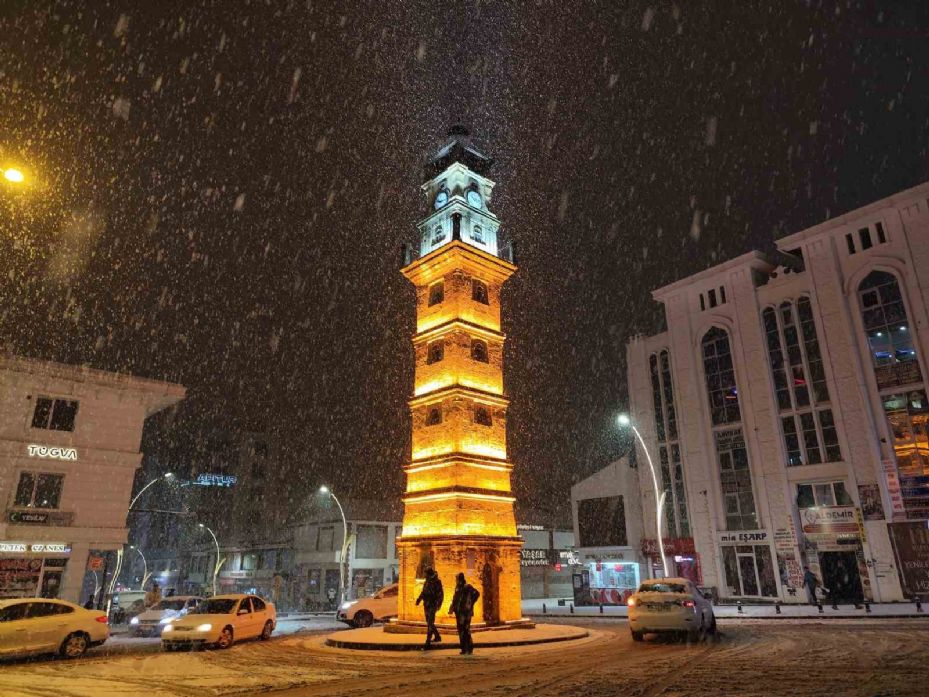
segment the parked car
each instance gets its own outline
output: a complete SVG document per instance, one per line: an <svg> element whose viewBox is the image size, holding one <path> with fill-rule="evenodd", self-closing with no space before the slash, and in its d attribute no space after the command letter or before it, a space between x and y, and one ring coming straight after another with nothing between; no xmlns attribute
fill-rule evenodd
<svg viewBox="0 0 929 697"><path fill-rule="evenodd" d="M4 656L55 653L67 658L81 657L89 647L103 644L109 637L109 627L106 614L98 610L87 610L73 603L54 599L27 598L0 600L0 655Z"/></svg>
<svg viewBox="0 0 929 697"><path fill-rule="evenodd" d="M160 636L165 625L173 619L185 615L195 607L203 599L198 596L174 596L164 599L151 608L132 618L129 623L129 635L133 637L148 636Z"/></svg>
<svg viewBox="0 0 929 697"><path fill-rule="evenodd" d="M184 615L166 623L162 631L162 645L165 650L173 650L179 648L198 648L208 645L226 649L236 641L251 638L269 639L276 625L276 611L273 604L254 595L238 594L219 595L204 600Z"/></svg>
<svg viewBox="0 0 929 697"><path fill-rule="evenodd" d="M646 633L685 633L691 641L716 632L716 622L711 601L689 580L684 578L665 578L648 580L642 583L636 592L627 601L629 622L633 641L642 641Z"/></svg>
<svg viewBox="0 0 929 697"><path fill-rule="evenodd" d="M341 604L336 614L336 619L354 627L369 627L376 621L383 621L398 615L398 584L391 584L380 589L370 596L357 600L347 601Z"/></svg>

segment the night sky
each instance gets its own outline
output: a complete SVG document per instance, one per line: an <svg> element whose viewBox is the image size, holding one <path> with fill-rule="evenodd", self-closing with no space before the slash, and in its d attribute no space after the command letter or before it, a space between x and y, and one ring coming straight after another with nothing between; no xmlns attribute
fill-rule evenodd
<svg viewBox="0 0 929 697"><path fill-rule="evenodd" d="M901 3L708 3L244 2L53 2L5 0L0 11L0 163L26 166L34 184L18 192L0 185L0 342L17 353L181 382L190 395L179 411L152 420L145 441L151 452L190 445L215 428L268 433L280 449L280 467L294 475L293 500L325 482L361 495L399 495L410 436L406 400L412 388L413 290L399 272L400 248L426 210L418 189L425 159L458 119L470 128L479 147L496 158L494 210L518 245L520 271L505 290L506 382L512 401L509 438L517 494L526 506L564 507L571 483L599 468L627 447L612 423L625 401L624 343L631 335L661 328L650 290L753 248L771 249L773 239L929 179L929 10L900 11Z"/></svg>

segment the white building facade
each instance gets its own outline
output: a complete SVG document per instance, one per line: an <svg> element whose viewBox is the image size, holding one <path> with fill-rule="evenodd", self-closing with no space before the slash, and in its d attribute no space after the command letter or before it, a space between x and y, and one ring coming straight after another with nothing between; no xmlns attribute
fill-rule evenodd
<svg viewBox="0 0 929 697"><path fill-rule="evenodd" d="M127 541L127 515L135 472L141 461L140 443L145 418L180 401L186 393L182 386L85 368L0 355L0 499L5 507L0 524L0 598L42 596L83 602L82 589L86 576L96 572L102 582L106 553L120 549Z"/></svg>
<svg viewBox="0 0 929 697"><path fill-rule="evenodd" d="M626 345L631 413L654 457L664 498L664 549L694 552L670 555L684 563L670 572L691 576L725 598L803 601L802 570L807 565L839 601L891 601L929 592L929 445L927 441L929 326L929 184L923 184L777 241L776 259L754 251L657 290L652 296L664 306L668 330L655 336L635 338ZM655 495L650 475L641 465L638 470L644 521L655 520ZM643 551L656 555L655 538L643 542Z"/></svg>

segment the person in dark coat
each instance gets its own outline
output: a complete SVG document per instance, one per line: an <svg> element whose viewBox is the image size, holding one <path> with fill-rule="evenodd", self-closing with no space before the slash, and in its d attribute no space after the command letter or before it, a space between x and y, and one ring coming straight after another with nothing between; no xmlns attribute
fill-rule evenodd
<svg viewBox="0 0 929 697"><path fill-rule="evenodd" d="M441 608L444 600L444 591L440 578L433 568L428 568L425 573L426 579L421 592L416 601L417 607L422 601L423 605L427 627L425 649L429 648L433 639L437 642L441 642L441 637L435 625L436 612Z"/></svg>
<svg viewBox="0 0 929 697"><path fill-rule="evenodd" d="M460 654L469 655L473 653L473 641L471 635L470 626L474 611L474 605L480 596L479 592L472 586L466 582L464 573L458 573L456 579L456 587L450 608L450 613L455 615L461 650Z"/></svg>
<svg viewBox="0 0 929 697"><path fill-rule="evenodd" d="M84 605L83 604L84 609L90 610L94 609L94 604L95 600L94 595L90 595Z"/></svg>

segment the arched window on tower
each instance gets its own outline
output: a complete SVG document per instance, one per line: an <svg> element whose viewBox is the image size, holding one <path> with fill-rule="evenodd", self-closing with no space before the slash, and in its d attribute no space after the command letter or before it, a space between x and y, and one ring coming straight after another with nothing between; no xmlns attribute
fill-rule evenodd
<svg viewBox="0 0 929 697"><path fill-rule="evenodd" d="M476 406L474 413L474 422L477 424L487 426L492 426L492 418L490 410L484 406Z"/></svg>
<svg viewBox="0 0 929 697"><path fill-rule="evenodd" d="M429 286L429 296L428 305L431 306L444 302L444 282L440 281Z"/></svg>
<svg viewBox="0 0 929 697"><path fill-rule="evenodd" d="M471 356L474 360L485 363L489 362L487 342L473 338L471 346Z"/></svg>
<svg viewBox="0 0 929 697"><path fill-rule="evenodd" d="M489 304L489 298L487 284L477 279L472 279L472 299L477 302L484 304Z"/></svg>
<svg viewBox="0 0 929 697"><path fill-rule="evenodd" d="M482 227L479 225L474 225L472 229L472 240L478 243L483 244L484 240Z"/></svg>
<svg viewBox="0 0 929 697"><path fill-rule="evenodd" d="M874 367L879 389L894 387L911 383L918 383L922 380L910 324L897 279L892 274L881 271L872 271L860 284L858 289L863 323Z"/></svg>
<svg viewBox="0 0 929 697"><path fill-rule="evenodd" d="M431 244L435 246L441 243L445 237L445 234L441 224L436 224L433 229L433 235Z"/></svg>
<svg viewBox="0 0 929 697"><path fill-rule="evenodd" d="M428 344L426 364L432 364L443 360L444 356L444 341L436 341Z"/></svg>
<svg viewBox="0 0 929 697"><path fill-rule="evenodd" d="M442 414L441 407L435 406L429 409L426 419L425 424L427 426L437 425L442 423Z"/></svg>

